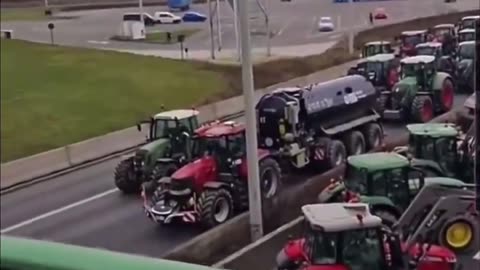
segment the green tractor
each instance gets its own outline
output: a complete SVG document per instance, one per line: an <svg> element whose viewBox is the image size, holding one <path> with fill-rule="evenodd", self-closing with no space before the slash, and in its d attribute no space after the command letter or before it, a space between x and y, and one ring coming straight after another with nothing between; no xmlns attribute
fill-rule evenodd
<svg viewBox="0 0 480 270"><path fill-rule="evenodd" d="M194 133L199 126L198 116L199 112L195 110L174 110L159 113L147 120L137 124L137 128L140 132L143 124L149 124L149 134L147 137L147 143L139 148L133 153L122 157L121 161L116 168L114 174L115 185L126 194L140 192L142 183L157 180L164 176L169 176L181 166L191 160L192 156L192 146L189 139Z"/></svg>
<svg viewBox="0 0 480 270"><path fill-rule="evenodd" d="M361 58L365 58L373 56L379 54L392 54L394 53L394 49L392 48L392 44L388 41L373 41L365 44L364 45L360 56Z"/></svg>
<svg viewBox="0 0 480 270"><path fill-rule="evenodd" d="M413 160L418 163L429 164L429 167L424 170L427 176L443 175L460 179L466 182L471 182L473 178L473 152L468 146L468 133L464 137L458 127L451 124L445 123L428 123L424 124L411 124L406 126L409 133L409 142L408 146L396 147L393 151L400 154L413 157Z"/></svg>
<svg viewBox="0 0 480 270"><path fill-rule="evenodd" d="M382 93L380 100L381 106L386 108L383 114L385 118L389 118L400 119L409 122L427 122L434 118L434 116L451 110L454 103L455 86L452 77L447 73L437 71L435 57L428 55L421 55L419 56L408 57L401 60L401 72L400 81L393 86L392 91Z"/></svg>
<svg viewBox="0 0 480 270"><path fill-rule="evenodd" d="M391 226L400 218L403 212L409 205L421 188L426 185L436 184L453 185L451 186L465 185L462 181L455 179L441 176L431 177L425 177L424 169L430 167L429 163L418 162L414 159L410 159L394 152L380 152L351 156L347 158L347 172L343 181L333 182L322 191L318 198L321 203L344 202L361 202L370 204L372 213L382 218L385 224Z"/></svg>

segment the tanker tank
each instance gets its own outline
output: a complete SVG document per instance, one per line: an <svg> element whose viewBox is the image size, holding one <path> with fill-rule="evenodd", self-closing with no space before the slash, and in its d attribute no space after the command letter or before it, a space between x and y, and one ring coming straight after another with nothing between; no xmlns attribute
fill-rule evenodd
<svg viewBox="0 0 480 270"><path fill-rule="evenodd" d="M316 84L302 88L279 89L273 93L263 96L259 101L256 106L258 118L259 142L261 146L269 148L282 146L282 134L289 133L295 134L302 131L308 131L313 130L317 133L321 133L325 130L354 120L373 113L377 98L377 92L374 86L364 76L358 75L352 75Z"/></svg>

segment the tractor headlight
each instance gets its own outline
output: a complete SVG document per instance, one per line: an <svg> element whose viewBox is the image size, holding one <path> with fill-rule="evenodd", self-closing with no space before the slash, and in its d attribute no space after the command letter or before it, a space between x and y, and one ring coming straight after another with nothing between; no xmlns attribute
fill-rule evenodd
<svg viewBox="0 0 480 270"><path fill-rule="evenodd" d="M268 147L272 147L273 145L273 139L269 137L268 136L265 140L265 145Z"/></svg>

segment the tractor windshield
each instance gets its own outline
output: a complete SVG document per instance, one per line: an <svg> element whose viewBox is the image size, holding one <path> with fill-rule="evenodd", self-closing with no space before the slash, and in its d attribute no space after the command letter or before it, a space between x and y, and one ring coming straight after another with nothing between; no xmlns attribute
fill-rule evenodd
<svg viewBox="0 0 480 270"><path fill-rule="evenodd" d="M350 191L360 194L366 194L367 192L367 174L363 171L351 166L348 166L346 178L344 181L345 188Z"/></svg>
<svg viewBox="0 0 480 270"><path fill-rule="evenodd" d="M440 166L448 172L452 173L456 170L455 166L457 158L457 142L455 137L445 137L435 138L423 136L411 136L410 141L410 152L413 153L414 157L421 159L432 160L438 162Z"/></svg>
<svg viewBox="0 0 480 270"><path fill-rule="evenodd" d="M475 29L475 24L476 20L474 19L466 19L461 22L461 28L463 29L468 28Z"/></svg>
<svg viewBox="0 0 480 270"><path fill-rule="evenodd" d="M172 131L177 128L177 121L173 120L157 119L154 124L154 129L153 138L161 138L168 137L171 131Z"/></svg>
<svg viewBox="0 0 480 270"><path fill-rule="evenodd" d="M460 33L459 36L459 42L470 41L476 40L475 39L475 33L471 32L466 32L468 33Z"/></svg>
<svg viewBox="0 0 480 270"><path fill-rule="evenodd" d="M436 49L435 47L423 46L418 48L417 49L417 55L430 55L435 56L436 54Z"/></svg>
<svg viewBox="0 0 480 270"><path fill-rule="evenodd" d="M420 35L405 35L402 40L403 44L409 46L415 46L420 43L422 42L422 36Z"/></svg>
<svg viewBox="0 0 480 270"><path fill-rule="evenodd" d="M327 232L325 233L315 232L311 240L313 242L312 257L312 265L327 265L340 264L345 266L352 270L362 270L366 269L373 270L378 270L382 269L384 261L382 255L383 251L377 228L368 229L350 230L338 232Z"/></svg>
<svg viewBox="0 0 480 270"><path fill-rule="evenodd" d="M403 64L402 67L402 78L409 77L416 77L421 68L420 65L416 64Z"/></svg>
<svg viewBox="0 0 480 270"><path fill-rule="evenodd" d="M475 44L473 43L471 44L467 44L460 46L458 52L458 56L462 59L474 59L475 49Z"/></svg>
<svg viewBox="0 0 480 270"><path fill-rule="evenodd" d="M391 51L391 46L388 44L384 44L380 45L372 45L366 46L365 50L364 51L365 56L363 57L367 57L379 54L386 53L390 53Z"/></svg>

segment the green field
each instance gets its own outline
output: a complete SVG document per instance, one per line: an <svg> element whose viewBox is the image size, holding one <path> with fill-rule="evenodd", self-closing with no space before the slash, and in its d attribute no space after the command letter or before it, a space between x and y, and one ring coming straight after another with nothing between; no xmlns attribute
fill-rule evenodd
<svg viewBox="0 0 480 270"><path fill-rule="evenodd" d="M226 89L228 83L219 72L205 70L206 66L201 64L121 53L83 49L51 46L13 40L1 40L1 161L4 162L51 149L131 126L137 121L158 111L163 103L167 109L186 107L204 102Z"/></svg>
<svg viewBox="0 0 480 270"><path fill-rule="evenodd" d="M12 8L8 9L1 9L1 21L32 21L47 20L51 18L49 16L45 16L44 11L44 9L40 8Z"/></svg>
<svg viewBox="0 0 480 270"><path fill-rule="evenodd" d="M171 33L171 38L170 42L167 38L167 32L163 31L157 32L152 32L146 33L146 38L143 40L132 40L122 37L118 36L114 36L110 38L113 40L129 42L144 42L160 44L171 44L178 43L178 36L183 35L184 35L185 42L192 35L200 31L200 29L183 29L181 30L173 31L169 32Z"/></svg>

